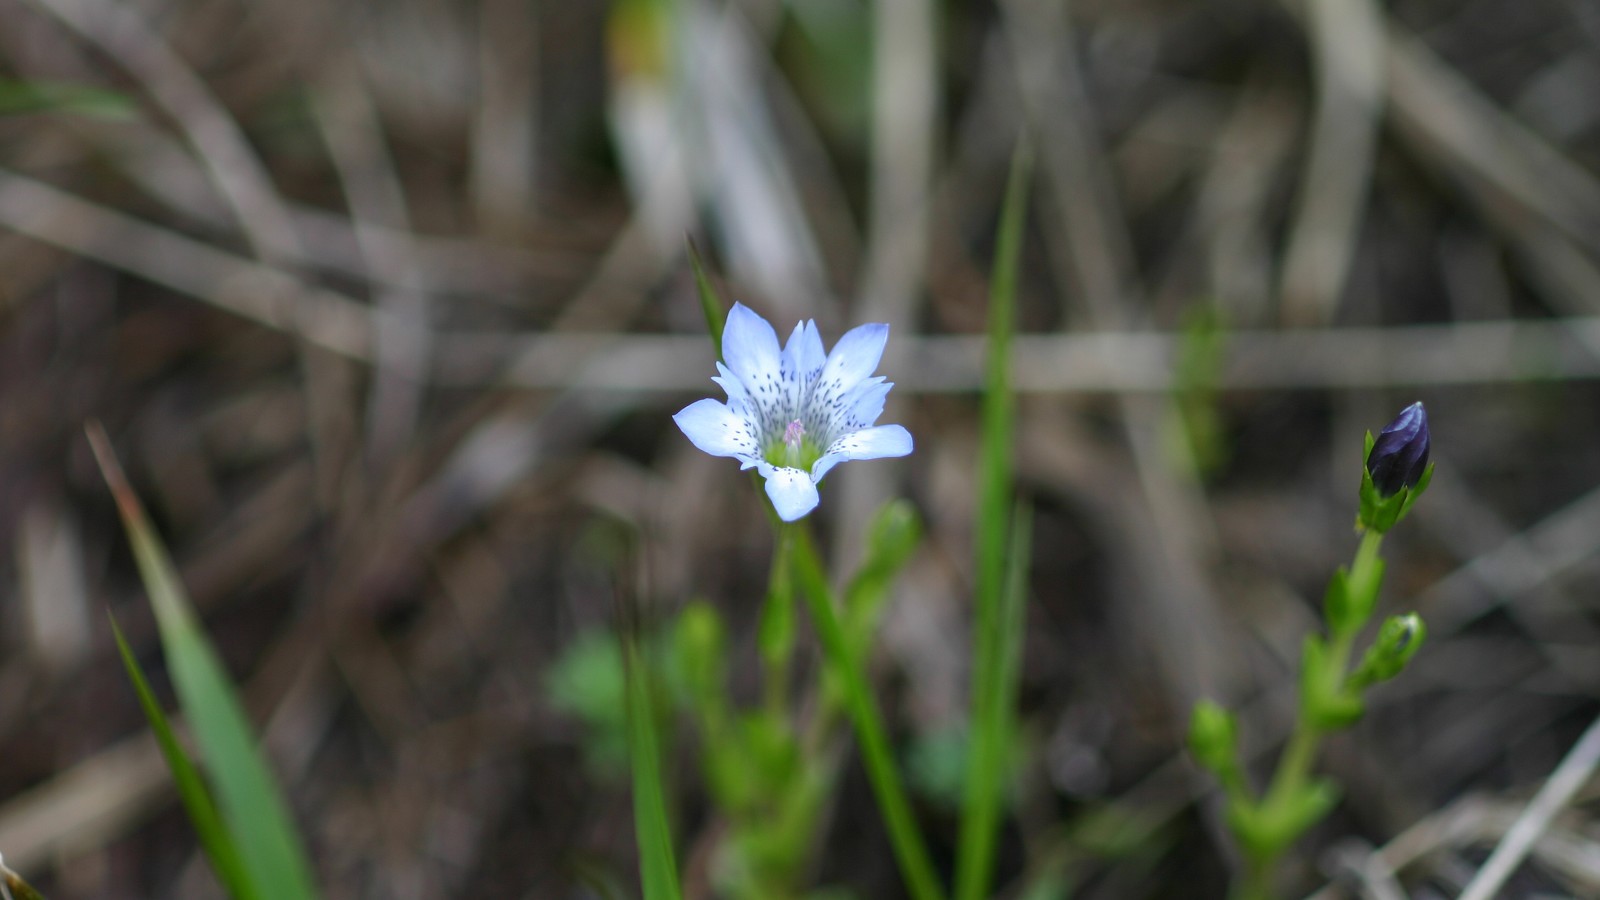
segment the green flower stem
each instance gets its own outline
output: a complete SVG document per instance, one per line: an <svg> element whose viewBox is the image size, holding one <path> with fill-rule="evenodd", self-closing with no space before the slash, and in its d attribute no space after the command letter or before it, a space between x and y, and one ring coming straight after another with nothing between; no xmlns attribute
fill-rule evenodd
<svg viewBox="0 0 1600 900"><path fill-rule="evenodd" d="M780 529L773 558L766 603L763 609L759 635L759 647L764 669L764 696L768 711L781 720L785 718L794 638L794 584L792 565L794 539L789 529Z"/></svg>
<svg viewBox="0 0 1600 900"><path fill-rule="evenodd" d="M1349 589L1363 597L1364 607L1370 611L1375 608L1375 601L1382 576L1382 569L1379 551L1384 534L1372 528L1362 532L1362 538L1350 570ZM1348 635L1335 635L1348 645L1367 622L1363 621L1349 631Z"/></svg>
<svg viewBox="0 0 1600 900"><path fill-rule="evenodd" d="M903 877L914 900L945 900L931 858L914 819L892 752L879 709L868 687L860 661L852 654L835 610L832 593L808 531L800 524L787 524L782 529L793 540L795 573L823 649L826 663L842 684L844 700L856 731L865 765Z"/></svg>
<svg viewBox="0 0 1600 900"><path fill-rule="evenodd" d="M1233 893L1237 900L1268 900L1272 897L1271 880L1279 857L1311 823L1299 821L1292 811L1309 789L1312 769L1322 740L1330 731L1315 722L1310 704L1316 701L1302 693L1295 725L1259 809L1265 821L1277 824L1278 830L1253 847L1246 843L1247 866L1244 881ZM1383 534L1374 529L1365 530L1348 574L1348 588L1360 608L1373 610L1382 574L1380 551ZM1356 636L1366 624L1366 619L1332 634L1327 654L1321 658L1322 673L1307 673L1302 682L1337 683L1342 693L1348 683L1350 658Z"/></svg>

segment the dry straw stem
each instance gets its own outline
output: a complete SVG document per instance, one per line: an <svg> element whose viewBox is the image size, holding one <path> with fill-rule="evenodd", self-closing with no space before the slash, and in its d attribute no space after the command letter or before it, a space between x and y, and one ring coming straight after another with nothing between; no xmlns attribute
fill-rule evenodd
<svg viewBox="0 0 1600 900"><path fill-rule="evenodd" d="M539 20L544 13L541 7L513 0L489 0L480 6L477 85L480 93L472 128L469 188L475 216L482 232L514 239L526 229L533 206L536 186L539 84Z"/></svg>
<svg viewBox="0 0 1600 900"><path fill-rule="evenodd" d="M153 739L147 733L106 747L83 761L57 772L48 780L0 805L0 847L4 847L7 861L24 871L35 871L102 846L142 824L171 801L172 791L165 763Z"/></svg>
<svg viewBox="0 0 1600 900"><path fill-rule="evenodd" d="M1382 13L1371 0L1309 0L1307 19L1317 70L1317 105L1306 163L1300 180L1298 202L1285 254L1280 291L1284 322L1296 325L1325 325L1333 319L1358 243L1378 139L1383 86Z"/></svg>
<svg viewBox="0 0 1600 900"><path fill-rule="evenodd" d="M257 255L266 261L281 262L299 259L298 241L290 218L265 168L234 119L212 94L205 84L158 34L148 28L137 8L103 0L34 0L37 4L113 57L137 79L157 103L178 123L216 187L224 195Z"/></svg>
<svg viewBox="0 0 1600 900"><path fill-rule="evenodd" d="M1348 881L1365 888L1369 877L1351 869L1395 874L1438 855L1464 851L1490 843L1503 841L1528 811L1529 807L1469 795L1416 822L1383 846L1363 853L1355 851L1341 853L1335 863L1341 871L1335 881L1310 895L1306 900L1336 900L1361 894L1345 889ZM1530 855L1550 872L1566 880L1576 896L1591 896L1600 891L1600 845L1581 830L1552 823L1539 834L1529 849Z"/></svg>
<svg viewBox="0 0 1600 900"><path fill-rule="evenodd" d="M1569 803L1573 796L1591 777L1600 761L1600 718L1597 718L1588 728L1513 825L1469 885L1460 896L1460 900L1490 900L1498 894L1505 882L1522 862L1557 813Z"/></svg>
<svg viewBox="0 0 1600 900"><path fill-rule="evenodd" d="M341 180L360 254L367 270L397 272L404 283L419 287L374 291L375 331L371 337L375 377L368 408L369 458L388 459L413 436L430 358L432 333L428 325L430 305L424 274L414 266L415 250L406 240L377 240L372 227L382 225L401 237L411 232L404 187L386 145L380 118L358 67L335 62L312 94L313 106Z"/></svg>
<svg viewBox="0 0 1600 900"><path fill-rule="evenodd" d="M866 253L853 316L858 321L888 322L898 342L917 318L927 268L931 228L929 217L940 118L938 90L939 75L935 4L930 0L874 4L874 33L879 36L873 54L872 172ZM859 552L870 513L888 499L891 482L868 471L847 469L840 473L841 524L833 543L833 557L840 565L852 565Z"/></svg>
<svg viewBox="0 0 1600 900"><path fill-rule="evenodd" d="M1219 388L1259 389L1488 384L1543 379L1579 380L1600 377L1600 360L1586 348L1600 345L1600 316L1553 320L1522 320L1366 329L1326 329L1296 333L1244 331L1229 334L1230 364L1219 374ZM0 225L146 278L273 329L296 335L339 355L370 363L376 320L389 318L342 294L305 284L286 272L217 249L17 174L0 171ZM496 335L446 332L434 336L433 380L441 384L596 389L629 392L683 391L701 386L704 378L686 351L703 346L703 337L590 334ZM1162 392L1170 388L1170 365L1178 338L1150 331L1018 336L1015 367L1016 389L1027 394L1085 391ZM884 361L906 391L975 391L981 383L981 337L897 337Z"/></svg>

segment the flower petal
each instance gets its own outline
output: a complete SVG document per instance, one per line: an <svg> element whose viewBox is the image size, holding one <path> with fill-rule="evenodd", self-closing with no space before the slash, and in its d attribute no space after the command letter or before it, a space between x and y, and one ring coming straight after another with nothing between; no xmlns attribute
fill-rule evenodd
<svg viewBox="0 0 1600 900"><path fill-rule="evenodd" d="M747 419L736 413L728 406L712 398L705 398L690 405L674 415L674 421L697 448L711 455L744 459L759 457L760 445Z"/></svg>
<svg viewBox="0 0 1600 900"><path fill-rule="evenodd" d="M819 377L826 360L826 355L819 332L813 319L797 324L783 350L785 378L789 388L789 402L787 411L790 415L799 414L805 394L811 383Z"/></svg>
<svg viewBox="0 0 1600 900"><path fill-rule="evenodd" d="M741 382L746 396L746 413L751 419L753 430L758 436L765 436L787 424L785 418L790 392L785 382L783 359L776 333L766 320L743 304L735 303L725 323L722 348L727 367Z"/></svg>
<svg viewBox="0 0 1600 900"><path fill-rule="evenodd" d="M800 469L789 467L777 467L764 462L759 464L759 470L766 480L765 485L766 491L779 517L787 522L795 521L812 511L819 503L819 494L811 475Z"/></svg>
<svg viewBox="0 0 1600 900"><path fill-rule="evenodd" d="M831 420L837 430L842 430L842 421L850 412L845 398L878 366L888 335L889 325L880 323L869 323L850 330L836 343L815 383L811 387L805 410L812 421L820 425ZM838 436L836 430L824 438L830 440Z"/></svg>
<svg viewBox="0 0 1600 900"><path fill-rule="evenodd" d="M846 460L869 459L906 456L912 452L914 442L909 432L902 425L892 424L863 429L847 434L834 440L812 468L812 479L819 482L835 465Z"/></svg>
<svg viewBox="0 0 1600 900"><path fill-rule="evenodd" d="M873 373L880 361L888 337L889 327L886 323L868 323L856 327L845 333L835 345L824 367L824 375L835 375L848 386Z"/></svg>
<svg viewBox="0 0 1600 900"><path fill-rule="evenodd" d="M814 320L809 320L798 324L784 350L796 364L796 369L805 381L815 379L820 373L826 361L827 357L819 331Z"/></svg>

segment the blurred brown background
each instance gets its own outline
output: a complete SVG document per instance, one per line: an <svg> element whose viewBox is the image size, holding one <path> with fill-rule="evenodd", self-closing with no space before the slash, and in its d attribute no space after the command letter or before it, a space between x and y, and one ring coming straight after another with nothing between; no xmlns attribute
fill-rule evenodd
<svg viewBox="0 0 1600 900"><path fill-rule="evenodd" d="M1438 472L1431 492L1389 542L1384 612L1415 606L1431 623L1431 643L1324 759L1347 798L1296 857L1295 883L1307 891L1334 880L1388 898L1390 865L1415 897L1453 896L1600 707L1600 492L1600 7L1589 0L1081 0L750 0L266 2L231 0L0 0L0 557L0 853L53 898L216 897L109 641L109 606L152 671L161 669L153 625L81 428L104 421L257 716L330 898L589 897L596 881L634 884L627 779L591 761L596 730L552 694L551 671L586 634L610 628L620 578L660 617L703 595L735 623L736 672L755 675L750 639L771 546L754 493L730 463L696 453L667 417L715 386L682 241L696 235L724 289L779 325L815 316L828 342L857 321L891 322L889 413L919 440L912 458L851 465L829 479L817 519L843 568L878 501L910 497L929 531L887 614L874 671L897 738L909 754L964 716L976 402L993 228L1012 147L1027 132L1036 160L1021 292L1019 482L1038 512L1022 704L1028 748L1000 859L1008 894L1059 868L1089 897L1220 897L1229 865L1206 787L1180 749L1189 704L1207 694L1241 707L1249 743L1270 751L1290 727L1294 660L1330 570L1350 557L1362 435L1417 398L1429 407ZM899 897L897 876L862 775L851 770L819 850L816 880L871 899ZM1505 896L1600 896L1600 837L1591 806L1579 801L1552 829ZM715 836L685 728L674 748L678 838L690 891L704 897L704 852ZM1109 803L1148 826L1130 846L1067 826ZM941 857L953 846L955 819L924 779L918 809Z"/></svg>

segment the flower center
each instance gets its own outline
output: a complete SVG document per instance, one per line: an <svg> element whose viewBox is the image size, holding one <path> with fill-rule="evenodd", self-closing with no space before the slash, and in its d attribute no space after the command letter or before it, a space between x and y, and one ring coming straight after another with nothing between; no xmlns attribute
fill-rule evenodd
<svg viewBox="0 0 1600 900"><path fill-rule="evenodd" d="M765 457L773 465L808 470L820 455L820 453L803 422L798 418L790 421L782 432L780 441L774 441L767 446Z"/></svg>

